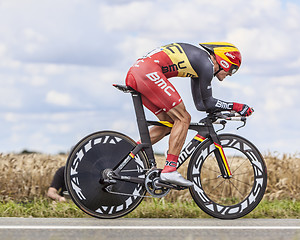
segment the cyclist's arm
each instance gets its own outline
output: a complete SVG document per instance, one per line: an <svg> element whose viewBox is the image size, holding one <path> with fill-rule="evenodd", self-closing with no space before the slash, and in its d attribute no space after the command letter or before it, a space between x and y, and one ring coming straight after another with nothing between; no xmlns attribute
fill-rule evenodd
<svg viewBox="0 0 300 240"><path fill-rule="evenodd" d="M202 49L189 45L182 45L184 49L193 68L197 74L197 77L191 79L192 96L197 110L210 112L226 110L231 110L233 103L223 101L212 97L212 92L211 83L213 76L213 63L210 58L210 56L207 52Z"/></svg>
<svg viewBox="0 0 300 240"><path fill-rule="evenodd" d="M192 91L193 99L197 110L202 111L211 112L228 110L232 110L233 104L232 102L226 102L212 97L212 90L210 82L202 78L193 78L191 79Z"/></svg>

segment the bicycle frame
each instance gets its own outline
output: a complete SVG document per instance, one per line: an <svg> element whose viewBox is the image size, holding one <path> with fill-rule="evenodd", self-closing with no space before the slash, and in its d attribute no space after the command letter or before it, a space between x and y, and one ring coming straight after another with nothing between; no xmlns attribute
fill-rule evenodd
<svg viewBox="0 0 300 240"><path fill-rule="evenodd" d="M149 133L149 126L155 125L159 128L168 127L170 131L174 124L164 121L146 121L141 94L128 87L115 85L117 88L132 95L141 144L139 144L123 133L108 130L95 132L84 137L73 148L67 160L65 172L65 180L67 188L74 203L82 210L88 214L97 218L110 219L124 216L133 210L140 204L144 197L150 197L161 198L167 195L171 190L182 190L188 188L176 184L161 180L160 176L162 169L157 168ZM245 216L257 206L264 195L267 184L267 172L264 160L258 149L247 139L238 135L229 133L218 135L214 128L216 123L223 125L223 129L228 121L240 121L244 124L238 128L245 126L246 118L236 113L226 112L218 112L210 114L199 122L190 124L189 130L197 131L193 138L187 142L180 153L177 168L188 160L187 179L193 183L189 190L196 204L205 212L211 216L222 219L233 219ZM233 172L232 176L223 149L226 151Z"/></svg>
<svg viewBox="0 0 300 240"><path fill-rule="evenodd" d="M140 93L128 87L119 85L113 85L118 89L124 92L129 92L131 93L135 111L139 134L140 135L141 143L136 146L113 170L115 177L121 180L136 182L141 182L141 178L128 177L120 176L119 174L123 168L127 165L128 162L135 158L136 154L143 149L147 156L151 167L156 167L156 163L152 146L150 139L149 131L148 127L152 125L170 127L174 126L172 123L165 121L147 121L145 115L144 108L142 104L141 95ZM219 139L215 131L212 123L215 121L215 117L211 114L210 114L198 123L191 123L188 129L197 131L197 133L193 139L183 148L179 156L178 164L177 168L179 168L193 153L204 141L208 140L212 140L214 144L215 148L214 153L218 163L221 173L224 178L230 178L232 175L225 155Z"/></svg>

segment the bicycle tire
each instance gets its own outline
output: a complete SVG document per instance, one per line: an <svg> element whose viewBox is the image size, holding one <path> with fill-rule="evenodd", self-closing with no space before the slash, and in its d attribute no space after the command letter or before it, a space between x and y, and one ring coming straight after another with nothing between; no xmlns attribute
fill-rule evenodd
<svg viewBox="0 0 300 240"><path fill-rule="evenodd" d="M259 151L251 142L244 138L233 134L220 134L219 138L227 159L230 168L232 173L232 177L225 180L222 176L213 152L215 148L214 143L208 139L203 142L195 151L191 158L188 169L188 179L194 183L194 187L190 188L191 195L198 206L206 213L213 217L221 219L234 219L242 217L251 212L259 203L263 197L267 184L267 169L263 158Z"/></svg>
<svg viewBox="0 0 300 240"><path fill-rule="evenodd" d="M74 147L69 156L66 164L65 173L65 181L67 188L74 203L82 210L86 213L94 217L108 219L117 218L126 215L137 207L143 199L146 192L144 185L140 184L122 181L117 180L112 186L112 191L117 192L122 194L109 193L103 188L107 185L99 183L104 169L113 169L120 161L126 157L133 148L137 145L135 141L123 134L111 131L100 131L92 134L84 138ZM140 151L135 157L135 159L129 162L120 173L121 175L132 176L140 177L144 174L144 170L149 168L148 160L144 152Z"/></svg>

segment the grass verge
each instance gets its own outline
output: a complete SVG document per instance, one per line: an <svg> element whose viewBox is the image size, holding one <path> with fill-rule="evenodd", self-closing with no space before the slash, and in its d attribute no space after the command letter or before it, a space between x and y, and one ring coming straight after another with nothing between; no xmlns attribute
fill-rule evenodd
<svg viewBox="0 0 300 240"><path fill-rule="evenodd" d="M83 212L72 202L61 203L53 202L47 199L37 199L30 201L19 202L9 201L4 201L0 202L0 217L28 217L47 218L51 217L56 218L84 218L89 216ZM183 201L169 202L162 199L153 199L144 201L132 212L125 217L131 218L211 218L206 214L192 201ZM254 210L245 217L248 218L299 218L300 214L300 201L286 200L275 200L273 201L263 200Z"/></svg>

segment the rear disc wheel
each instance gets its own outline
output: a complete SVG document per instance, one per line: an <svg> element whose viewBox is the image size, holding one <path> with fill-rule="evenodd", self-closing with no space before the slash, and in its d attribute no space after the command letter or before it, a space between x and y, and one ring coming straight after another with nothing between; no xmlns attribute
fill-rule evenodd
<svg viewBox="0 0 300 240"><path fill-rule="evenodd" d="M126 215L137 207L141 202L146 191L144 184L140 184L116 180L109 187L111 192L116 194L110 193L105 190L108 184L101 182L104 172L113 169L121 160L125 158L136 145L135 141L120 133L111 131L102 131L90 135L81 140L73 149L68 158L65 171L65 180L67 188L74 203L82 210L93 217L102 218L117 218ZM149 166L146 156L141 150L121 171L120 175L145 178L145 174Z"/></svg>

